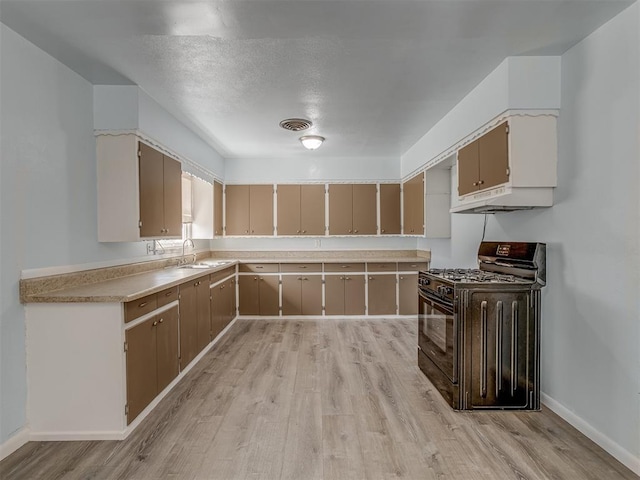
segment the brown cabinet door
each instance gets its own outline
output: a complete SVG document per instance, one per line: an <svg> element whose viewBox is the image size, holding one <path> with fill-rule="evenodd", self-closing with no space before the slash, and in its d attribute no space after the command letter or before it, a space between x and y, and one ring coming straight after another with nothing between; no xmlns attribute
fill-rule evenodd
<svg viewBox="0 0 640 480"><path fill-rule="evenodd" d="M354 184L352 202L353 205L352 216L353 233L361 235L375 235L377 232L377 211L376 188L376 184Z"/></svg>
<svg viewBox="0 0 640 480"><path fill-rule="evenodd" d="M139 143L139 189L140 211L140 237L159 237L164 236L164 179L163 154L143 143Z"/></svg>
<svg viewBox="0 0 640 480"><path fill-rule="evenodd" d="M344 275L327 275L325 278L325 315L344 315L345 309L345 296Z"/></svg>
<svg viewBox="0 0 640 480"><path fill-rule="evenodd" d="M417 235L424 235L424 205L425 201L424 192L424 174L420 173L403 184L404 219L404 234Z"/></svg>
<svg viewBox="0 0 640 480"><path fill-rule="evenodd" d="M255 235L273 235L274 222L273 221L273 185L250 185L250 205L249 209L250 225L250 234Z"/></svg>
<svg viewBox="0 0 640 480"><path fill-rule="evenodd" d="M261 275L259 278L259 314L262 315L275 316L279 315L279 275Z"/></svg>
<svg viewBox="0 0 640 480"><path fill-rule="evenodd" d="M282 280L282 311L283 315L302 315L302 295L301 291L302 287L302 276L294 275L283 275Z"/></svg>
<svg viewBox="0 0 640 480"><path fill-rule="evenodd" d="M156 357L156 317L152 318L126 331L125 336L127 344L126 360L127 386L127 403L128 407L127 424L131 423L139 414L155 397L158 391L156 370L157 366Z"/></svg>
<svg viewBox="0 0 640 480"><path fill-rule="evenodd" d="M344 296L345 300L344 315L365 315L365 275L346 275L344 278Z"/></svg>
<svg viewBox="0 0 640 480"><path fill-rule="evenodd" d="M395 315L396 311L396 275L389 274L385 275L368 275L368 315L384 315L391 314Z"/></svg>
<svg viewBox="0 0 640 480"><path fill-rule="evenodd" d="M182 184L182 174L180 162L167 156L163 156L164 174L164 196L163 196L165 236L178 237L182 237L182 196L181 192Z"/></svg>
<svg viewBox="0 0 640 480"><path fill-rule="evenodd" d="M418 311L418 292L417 288L418 276L417 274L399 274L399 315L417 315Z"/></svg>
<svg viewBox="0 0 640 480"><path fill-rule="evenodd" d="M203 277L194 282L194 287L196 291L196 297L197 305L196 309L197 315L197 352L199 353L211 340L211 334L212 330L211 325L210 300L210 291L208 277Z"/></svg>
<svg viewBox="0 0 640 480"><path fill-rule="evenodd" d="M156 316L158 324L156 327L157 331L157 388L159 394L172 380L176 378L179 372L178 345L178 307L176 306Z"/></svg>
<svg viewBox="0 0 640 480"><path fill-rule="evenodd" d="M401 234L401 191L400 184L380 184L380 234Z"/></svg>
<svg viewBox="0 0 640 480"><path fill-rule="evenodd" d="M480 174L479 145L479 141L475 140L458 151L457 157L458 175L458 195L461 196L477 191Z"/></svg>
<svg viewBox="0 0 640 480"><path fill-rule="evenodd" d="M353 199L352 197L353 189L351 184L329 184L329 235L348 235L352 234Z"/></svg>
<svg viewBox="0 0 640 480"><path fill-rule="evenodd" d="M277 235L296 235L301 234L301 228L300 224L301 214L301 189L300 185L278 185L277 190Z"/></svg>
<svg viewBox="0 0 640 480"><path fill-rule="evenodd" d="M322 277L319 275L308 275L306 276L302 276L301 285L301 315L322 315Z"/></svg>
<svg viewBox="0 0 640 480"><path fill-rule="evenodd" d="M480 138L478 148L480 161L479 164L479 183L478 188L482 190L506 183L509 179L508 170L509 165L508 152L508 122L504 123L493 129Z"/></svg>
<svg viewBox="0 0 640 480"><path fill-rule="evenodd" d="M180 298L179 302L180 326L180 369L183 370L194 359L198 352L198 328L197 305L197 297L196 290L192 281L179 286Z"/></svg>
<svg viewBox="0 0 640 480"><path fill-rule="evenodd" d="M226 185L226 192L225 214L226 226L226 235L247 235L250 233L249 222L249 185Z"/></svg>
<svg viewBox="0 0 640 480"><path fill-rule="evenodd" d="M300 200L301 208L300 227L302 235L325 235L325 185L302 185L300 188Z"/></svg>
<svg viewBox="0 0 640 480"><path fill-rule="evenodd" d="M238 277L239 286L239 311L240 315L260 315L259 290L259 275L242 275Z"/></svg>
<svg viewBox="0 0 640 480"><path fill-rule="evenodd" d="M214 236L223 236L223 186L220 182L214 181Z"/></svg>

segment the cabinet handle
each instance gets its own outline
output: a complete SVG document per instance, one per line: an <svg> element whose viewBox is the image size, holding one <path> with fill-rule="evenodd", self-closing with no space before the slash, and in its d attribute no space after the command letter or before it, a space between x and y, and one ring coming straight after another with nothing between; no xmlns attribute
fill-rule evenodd
<svg viewBox="0 0 640 480"><path fill-rule="evenodd" d="M345 277L345 280L351 280L351 278L349 277Z"/></svg>
<svg viewBox="0 0 640 480"><path fill-rule="evenodd" d="M142 308L146 306L147 304L147 302L142 302L144 303L139 304L139 308Z"/></svg>
<svg viewBox="0 0 640 480"><path fill-rule="evenodd" d="M305 265L303 265L298 268L300 268L304 269L309 268Z"/></svg>
<svg viewBox="0 0 640 480"><path fill-rule="evenodd" d="M308 281L308 278L306 277L303 278L304 281Z"/></svg>
<svg viewBox="0 0 640 480"><path fill-rule="evenodd" d="M251 232L252 233L256 232L252 229Z"/></svg>
<svg viewBox="0 0 640 480"><path fill-rule="evenodd" d="M404 280L404 277L402 276L398 277L401 279L399 280Z"/></svg>
<svg viewBox="0 0 640 480"><path fill-rule="evenodd" d="M296 233L299 234L302 232L299 230L297 230Z"/></svg>
<svg viewBox="0 0 640 480"><path fill-rule="evenodd" d="M225 287L226 286L222 285L220 286L220 290L224 289Z"/></svg>
<svg viewBox="0 0 640 480"><path fill-rule="evenodd" d="M358 233L358 232L357 228L355 231L354 229L354 233Z"/></svg>
<svg viewBox="0 0 640 480"><path fill-rule="evenodd" d="M352 233L352 230L350 229L349 228L348 233Z"/></svg>
<svg viewBox="0 0 640 480"><path fill-rule="evenodd" d="M473 186L478 186L478 182L473 182Z"/></svg>
<svg viewBox="0 0 640 480"><path fill-rule="evenodd" d="M173 291L172 291L165 293L165 296L169 296L173 294Z"/></svg>
<svg viewBox="0 0 640 480"><path fill-rule="evenodd" d="M257 269L263 269L264 267L259 265L254 267Z"/></svg>
<svg viewBox="0 0 640 480"><path fill-rule="evenodd" d="M303 234L308 232L305 230L302 231Z"/></svg>
<svg viewBox="0 0 640 480"><path fill-rule="evenodd" d="M245 233L249 233L249 230L245 230Z"/></svg>
<svg viewBox="0 0 640 480"><path fill-rule="evenodd" d="M342 265L341 268L345 268L345 269L350 267L347 265Z"/></svg>
<svg viewBox="0 0 640 480"><path fill-rule="evenodd" d="M256 277L254 277L253 280L256 281L259 279Z"/></svg>
<svg viewBox="0 0 640 480"><path fill-rule="evenodd" d="M385 229L381 229L381 233L385 233Z"/></svg>
<svg viewBox="0 0 640 480"><path fill-rule="evenodd" d="M304 279L301 277L296 277L298 278L296 279L300 281Z"/></svg>
<svg viewBox="0 0 640 480"><path fill-rule="evenodd" d="M260 281L264 281L264 278L260 278Z"/></svg>
<svg viewBox="0 0 640 480"><path fill-rule="evenodd" d="M156 322L155 320L152 325L153 326L157 326L158 324L157 320Z"/></svg>
<svg viewBox="0 0 640 480"><path fill-rule="evenodd" d="M159 321L159 323L163 323L163 319L162 317Z"/></svg>
<svg viewBox="0 0 640 480"><path fill-rule="evenodd" d="M480 180L478 183L478 185L481 185L485 183L483 180Z"/></svg>
<svg viewBox="0 0 640 480"><path fill-rule="evenodd" d="M371 281L372 281L375 279L372 277L367 278Z"/></svg>

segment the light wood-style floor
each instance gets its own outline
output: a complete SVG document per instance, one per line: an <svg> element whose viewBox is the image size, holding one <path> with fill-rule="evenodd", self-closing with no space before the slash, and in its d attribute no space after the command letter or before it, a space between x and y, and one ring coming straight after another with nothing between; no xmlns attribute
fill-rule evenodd
<svg viewBox="0 0 640 480"><path fill-rule="evenodd" d="M478 479L635 479L639 478L551 412L457 412L450 409L416 366L416 321L355 319L346 320L240 320L124 442L31 442L0 463L0 479L15 479L293 479Z"/></svg>

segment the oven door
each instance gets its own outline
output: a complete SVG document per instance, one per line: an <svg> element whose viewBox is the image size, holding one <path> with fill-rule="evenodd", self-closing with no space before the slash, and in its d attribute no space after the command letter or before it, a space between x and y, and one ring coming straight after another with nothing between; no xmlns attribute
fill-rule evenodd
<svg viewBox="0 0 640 480"><path fill-rule="evenodd" d="M457 328L453 308L443 304L420 293L419 297L418 334L418 346L453 383L458 383L457 336Z"/></svg>

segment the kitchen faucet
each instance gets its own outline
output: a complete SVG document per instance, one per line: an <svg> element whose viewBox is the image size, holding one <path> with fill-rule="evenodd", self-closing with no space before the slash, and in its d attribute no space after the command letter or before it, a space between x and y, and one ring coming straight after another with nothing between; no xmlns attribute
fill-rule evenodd
<svg viewBox="0 0 640 480"><path fill-rule="evenodd" d="M190 243L192 248L196 248L191 238L188 238L184 240L182 248L182 254L181 258L178 262L179 265L183 265L187 263L185 257L185 249L186 245L188 242ZM196 258L195 253L193 254L194 258L194 263Z"/></svg>

